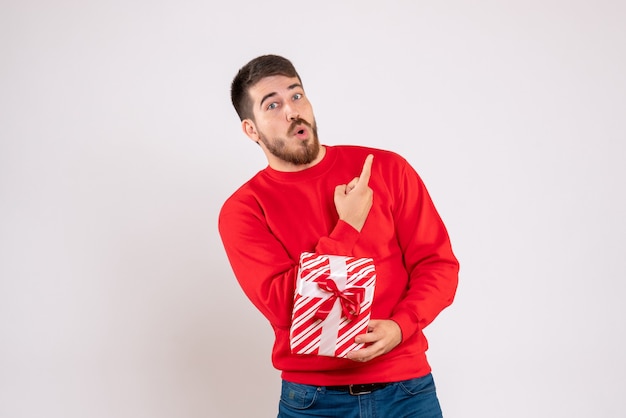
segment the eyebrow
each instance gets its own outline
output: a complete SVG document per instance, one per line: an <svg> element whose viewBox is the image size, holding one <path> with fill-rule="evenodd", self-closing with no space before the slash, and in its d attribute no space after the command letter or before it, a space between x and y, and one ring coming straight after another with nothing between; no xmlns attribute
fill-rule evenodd
<svg viewBox="0 0 626 418"><path fill-rule="evenodd" d="M278 92L271 92L264 96L261 101L259 107L262 107L264 102L268 99L278 94L276 93ZM295 83L289 86L288 85L288 90L292 90L299 87L302 88L302 85L299 83Z"/></svg>

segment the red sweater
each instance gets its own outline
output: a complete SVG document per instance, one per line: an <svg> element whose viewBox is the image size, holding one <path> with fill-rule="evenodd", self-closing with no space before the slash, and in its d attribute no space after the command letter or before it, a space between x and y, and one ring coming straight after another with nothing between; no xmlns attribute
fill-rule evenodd
<svg viewBox="0 0 626 418"><path fill-rule="evenodd" d="M447 232L418 174L403 158L393 152L354 146L326 146L326 156L316 165L300 172L280 172L267 167L238 189L224 204L219 216L219 229L224 246L235 275L246 295L271 323L276 335L272 358L274 367L282 371L282 378L297 383L316 385L334 385L398 381L427 375L431 370L425 355L427 342L422 331L443 309L452 303L457 286L459 265L452 251ZM364 363L338 358L308 355L294 355L290 353L289 336L295 282L300 254L305 251L323 254L372 257L376 265L377 279L371 314L372 319L392 319L398 323L402 332L402 342L387 354ZM370 152L374 157L369 185L373 191L373 205L361 233L338 218L333 199L335 186L347 183L360 174L365 158Z"/></svg>

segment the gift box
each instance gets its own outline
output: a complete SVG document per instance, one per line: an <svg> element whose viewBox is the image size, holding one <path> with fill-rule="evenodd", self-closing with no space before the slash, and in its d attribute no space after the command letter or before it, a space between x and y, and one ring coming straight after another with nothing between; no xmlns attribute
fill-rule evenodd
<svg viewBox="0 0 626 418"><path fill-rule="evenodd" d="M361 348L364 344L357 344L353 341L357 335L367 332L374 294L376 278L375 266L373 259L310 253L303 253L300 258L299 270L296 282L290 339L291 353L296 354L305 354L338 357L346 357L348 352Z"/></svg>

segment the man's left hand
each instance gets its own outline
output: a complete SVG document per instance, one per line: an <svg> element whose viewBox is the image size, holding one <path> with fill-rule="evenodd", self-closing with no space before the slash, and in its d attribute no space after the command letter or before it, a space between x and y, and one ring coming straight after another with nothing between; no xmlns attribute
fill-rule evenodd
<svg viewBox="0 0 626 418"><path fill-rule="evenodd" d="M370 320L369 324L368 333L359 335L355 338L355 342L368 344L365 348L347 353L347 358L355 361L364 362L369 361L390 351L402 341L402 334L399 326L394 320Z"/></svg>

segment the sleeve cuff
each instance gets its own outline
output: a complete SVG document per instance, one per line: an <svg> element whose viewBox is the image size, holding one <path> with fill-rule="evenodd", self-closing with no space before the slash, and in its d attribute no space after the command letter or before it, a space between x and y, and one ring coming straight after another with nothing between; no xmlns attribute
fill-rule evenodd
<svg viewBox="0 0 626 418"><path fill-rule="evenodd" d="M401 311L394 314L390 319L396 322L399 326L401 330L402 334L402 341L404 341L415 333L418 329L418 322L409 312Z"/></svg>
<svg viewBox="0 0 626 418"><path fill-rule="evenodd" d="M317 244L316 251L321 254L330 254L351 256L354 247L360 235L359 231L340 219L335 226L329 237L322 238Z"/></svg>

